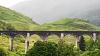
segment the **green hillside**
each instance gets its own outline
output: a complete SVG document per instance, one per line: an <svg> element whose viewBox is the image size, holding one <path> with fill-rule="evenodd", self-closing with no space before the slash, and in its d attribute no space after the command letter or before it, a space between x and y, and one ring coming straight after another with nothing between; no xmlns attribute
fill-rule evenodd
<svg viewBox="0 0 100 56"><path fill-rule="evenodd" d="M37 26L35 22L33 22L30 18L20 14L14 11L4 7L0 6L0 30L30 30L34 27ZM11 28L12 29L7 29L8 24Z"/></svg>
<svg viewBox="0 0 100 56"><path fill-rule="evenodd" d="M67 18L53 22L46 23L40 26L38 26L40 27L35 30L45 30L48 31L46 30L52 31L56 31L54 30L61 31L70 31L68 30L73 31L79 31L77 30L82 31L96 31L100 30L100 27L92 24L87 21L80 19L76 19Z"/></svg>
<svg viewBox="0 0 100 56"><path fill-rule="evenodd" d="M96 31L100 30L100 27L92 24L87 21L80 19L75 19L67 18L63 19L53 22L46 23L42 25L37 25L37 23L33 22L30 18L21 14L9 9L10 8L7 8L0 6L0 30L19 30L24 31L28 30L43 31L49 31L47 30L52 31L57 31L55 30L60 31L69 31L67 30L73 31L71 30L76 31L77 30L82 31L80 30L84 31L82 30L86 31L85 30L87 31L88 30L92 31L90 30L95 31Z"/></svg>

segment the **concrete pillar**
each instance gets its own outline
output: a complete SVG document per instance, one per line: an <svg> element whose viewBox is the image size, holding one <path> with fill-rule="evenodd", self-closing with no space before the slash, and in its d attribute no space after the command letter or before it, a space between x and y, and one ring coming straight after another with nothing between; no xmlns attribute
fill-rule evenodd
<svg viewBox="0 0 100 56"><path fill-rule="evenodd" d="M28 50L29 46L29 41L30 33L27 33L27 35L25 39L25 54Z"/></svg>
<svg viewBox="0 0 100 56"><path fill-rule="evenodd" d="M76 40L75 47L78 47L78 38L76 36Z"/></svg>
<svg viewBox="0 0 100 56"><path fill-rule="evenodd" d="M93 33L93 40L95 43L97 38L96 33Z"/></svg>
<svg viewBox="0 0 100 56"><path fill-rule="evenodd" d="M64 33L61 33L61 37L59 38L63 39L64 37Z"/></svg>
<svg viewBox="0 0 100 56"><path fill-rule="evenodd" d="M80 40L81 36L76 36L76 47L80 46L79 45Z"/></svg>
<svg viewBox="0 0 100 56"><path fill-rule="evenodd" d="M3 33L0 33L0 35L3 35Z"/></svg>
<svg viewBox="0 0 100 56"><path fill-rule="evenodd" d="M13 49L13 43L14 37L11 36L9 39L10 51L14 50Z"/></svg>
<svg viewBox="0 0 100 56"><path fill-rule="evenodd" d="M10 51L13 51L13 46L14 34L13 32L9 32L9 37L10 35L9 40L9 47Z"/></svg>
<svg viewBox="0 0 100 56"><path fill-rule="evenodd" d="M3 33L0 33L0 36L3 36Z"/></svg>

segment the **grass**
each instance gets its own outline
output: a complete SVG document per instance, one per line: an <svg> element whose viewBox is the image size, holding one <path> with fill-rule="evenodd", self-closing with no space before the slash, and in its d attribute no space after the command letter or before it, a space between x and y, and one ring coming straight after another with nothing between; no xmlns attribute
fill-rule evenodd
<svg viewBox="0 0 100 56"><path fill-rule="evenodd" d="M99 31L100 29L100 27L90 23L88 21L80 19L76 19L67 18L63 19L53 22L49 22L39 26L34 30L45 31Z"/></svg>

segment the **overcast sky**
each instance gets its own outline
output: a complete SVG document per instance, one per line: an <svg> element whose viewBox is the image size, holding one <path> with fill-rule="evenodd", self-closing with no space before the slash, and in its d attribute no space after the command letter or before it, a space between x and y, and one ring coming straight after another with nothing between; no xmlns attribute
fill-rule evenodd
<svg viewBox="0 0 100 56"><path fill-rule="evenodd" d="M0 5L7 7L10 7L20 2L24 1L26 0L0 0Z"/></svg>

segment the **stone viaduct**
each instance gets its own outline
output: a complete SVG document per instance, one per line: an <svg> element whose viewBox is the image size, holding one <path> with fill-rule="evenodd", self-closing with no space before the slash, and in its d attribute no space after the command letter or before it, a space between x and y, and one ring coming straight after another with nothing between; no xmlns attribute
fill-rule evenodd
<svg viewBox="0 0 100 56"><path fill-rule="evenodd" d="M10 36L9 39L9 47L11 51L13 50L13 46L14 36L19 35L17 34L25 36L25 54L27 52L29 45L29 38L30 36L35 34L39 35L42 39L43 41L47 41L48 36L51 35L55 34L55 35L59 36L59 38L63 39L64 36L68 34L70 34L76 36L76 46L80 44L78 43L81 42L81 38L82 38L84 34L88 35L92 37L94 42L95 42L97 37L100 33L100 31L0 31L1 34L5 34Z"/></svg>

